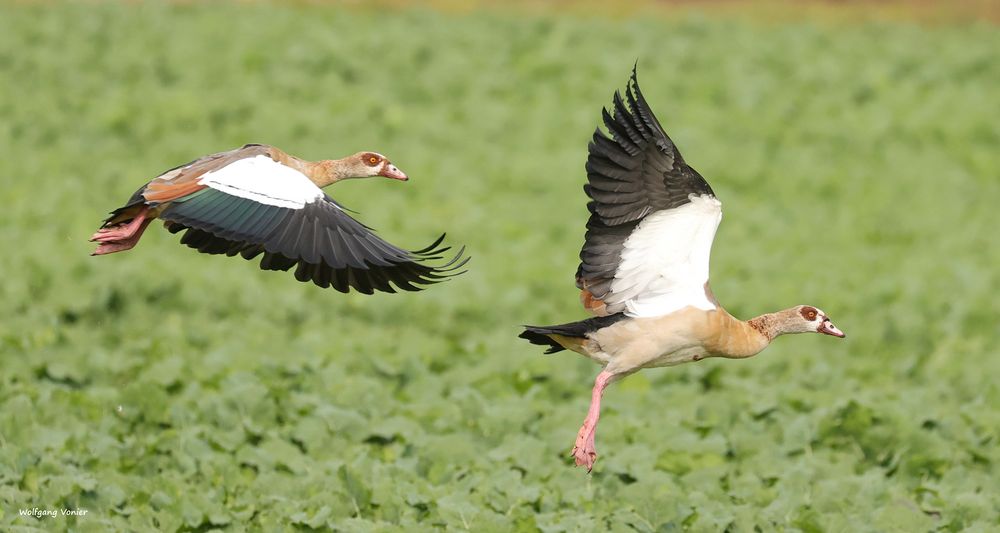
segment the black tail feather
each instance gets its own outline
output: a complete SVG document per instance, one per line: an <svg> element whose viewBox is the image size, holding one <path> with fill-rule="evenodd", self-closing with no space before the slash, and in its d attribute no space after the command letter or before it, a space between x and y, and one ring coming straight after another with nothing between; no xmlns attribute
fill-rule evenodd
<svg viewBox="0 0 1000 533"><path fill-rule="evenodd" d="M565 350L564 347L547 335L554 332L551 329L543 327L525 326L525 330L518 337L524 339L534 344L548 347L544 354L550 354Z"/></svg>
<svg viewBox="0 0 1000 533"><path fill-rule="evenodd" d="M527 340L533 344L549 347L544 354L550 354L565 350L565 348L550 336L557 335L574 338L586 338L586 334L601 330L627 317L622 312L609 316L597 317L575 322L551 326L524 326L525 330L518 337Z"/></svg>

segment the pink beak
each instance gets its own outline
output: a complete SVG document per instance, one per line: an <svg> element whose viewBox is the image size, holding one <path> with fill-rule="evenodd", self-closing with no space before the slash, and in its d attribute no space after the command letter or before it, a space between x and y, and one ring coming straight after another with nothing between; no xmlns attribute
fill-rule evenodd
<svg viewBox="0 0 1000 533"><path fill-rule="evenodd" d="M379 174L379 175L387 178L394 179L402 181L408 181L408 176L394 165L390 163L387 163Z"/></svg>
<svg viewBox="0 0 1000 533"><path fill-rule="evenodd" d="M825 319L821 324L817 330L817 332L841 338L847 337L845 333L844 333L835 326L832 323L829 319Z"/></svg>

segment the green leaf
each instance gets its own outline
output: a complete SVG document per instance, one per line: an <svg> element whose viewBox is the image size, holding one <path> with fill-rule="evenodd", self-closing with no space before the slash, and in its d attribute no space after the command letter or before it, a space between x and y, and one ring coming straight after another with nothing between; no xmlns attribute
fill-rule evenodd
<svg viewBox="0 0 1000 533"><path fill-rule="evenodd" d="M371 503L371 491L369 487L364 484L361 477L351 468L346 465L342 465L338 470L338 475L344 487L356 506L358 514L365 512Z"/></svg>

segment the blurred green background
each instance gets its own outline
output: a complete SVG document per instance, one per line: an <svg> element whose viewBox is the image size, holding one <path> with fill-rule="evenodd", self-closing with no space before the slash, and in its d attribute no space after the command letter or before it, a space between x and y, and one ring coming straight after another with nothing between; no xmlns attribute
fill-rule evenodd
<svg viewBox="0 0 1000 533"><path fill-rule="evenodd" d="M990 531L1000 528L999 241L995 213L1000 194L1000 32L994 22L920 2L896 3L871 12L856 4L815 4L794 12L734 6L629 4L618 11L599 5L357 6L301 4L3 4L0 8L0 248L0 530L208 530L477 531ZM727 210L713 252L713 291L732 313L743 318L800 303L819 305L849 334L845 342L815 335L783 338L758 357L744 361L713 360L637 374L609 389L598 437L599 460L592 476L571 466L569 455L598 367L574 354L547 355L517 338L518 325L583 319L573 281L586 213L582 187L587 143L614 90L623 87L635 60L646 97L688 161L709 180ZM367 296L326 291L243 261L199 255L157 227L132 252L93 259L87 239L103 217L144 181L173 165L248 142L265 142L312 160L369 149L385 153L412 177L408 183L374 180L346 182L328 190L392 242L417 249L443 231L472 254L469 273L421 293ZM84 517L33 518L18 513L32 509L87 508Z"/></svg>

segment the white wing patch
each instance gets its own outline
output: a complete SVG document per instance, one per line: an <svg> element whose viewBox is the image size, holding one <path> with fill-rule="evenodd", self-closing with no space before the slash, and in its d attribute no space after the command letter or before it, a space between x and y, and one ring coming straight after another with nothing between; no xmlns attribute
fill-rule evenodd
<svg viewBox="0 0 1000 533"><path fill-rule="evenodd" d="M307 203L311 203L323 197L321 189L314 184L302 173L292 168L276 162L266 155L259 155L254 157L241 159L217 170L206 173L199 178L199 183L231 195L268 205L301 210Z"/></svg>
<svg viewBox="0 0 1000 533"><path fill-rule="evenodd" d="M688 306L706 310L716 309L716 305L706 295L705 284L708 280L711 246L722 216L721 203L713 195L691 195L689 203L679 207L652 213L643 220L625 242L619 266L611 286L611 295L604 300L609 303L625 303L627 316L644 317L662 316Z"/></svg>

